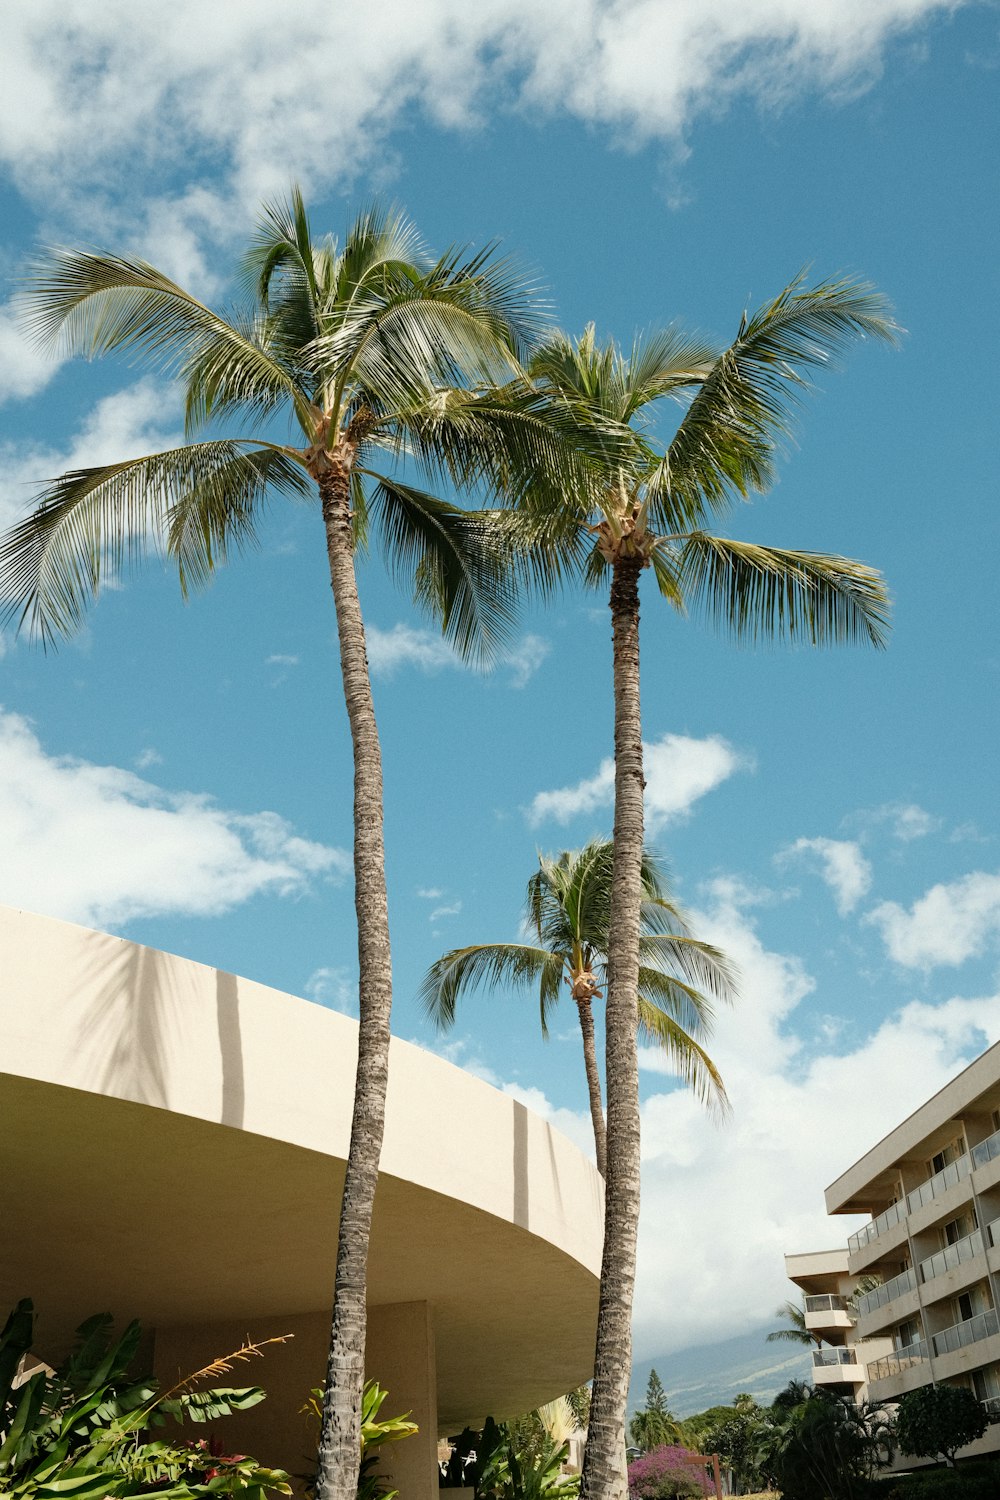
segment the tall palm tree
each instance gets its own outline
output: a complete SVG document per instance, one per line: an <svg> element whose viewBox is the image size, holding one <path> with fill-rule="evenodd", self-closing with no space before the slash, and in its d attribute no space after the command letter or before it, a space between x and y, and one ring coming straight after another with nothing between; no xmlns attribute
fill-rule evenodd
<svg viewBox="0 0 1000 1500"><path fill-rule="evenodd" d="M38 338L87 357L129 351L184 381L188 441L180 448L66 474L43 489L32 512L0 543L0 599L8 616L48 641L76 629L106 577L158 545L177 564L182 588L204 583L229 552L253 544L261 511L271 495L318 501L337 621L343 687L354 753L354 870L359 952L360 1050L336 1264L334 1308L320 1447L319 1500L353 1500L357 1481L365 1330L366 1261L383 1129L391 999L390 947L384 868L382 770L355 573L355 552L374 527L391 568L412 585L417 601L437 615L457 650L490 652L511 618L511 595L480 521L400 476L403 458L435 480L482 481L526 462L545 466L545 436L526 399L519 413L481 393L484 383L510 377L537 331L534 295L510 265L489 251L430 257L404 215L374 208L357 218L343 244L313 238L299 191L265 209L243 266L243 302L229 315L213 310L146 262L118 255L56 250L35 266L26 291ZM270 440L279 415L298 430L297 442ZM236 436L201 435L209 424L243 424Z"/></svg>
<svg viewBox="0 0 1000 1500"><path fill-rule="evenodd" d="M539 856L539 869L528 882L524 909L525 923L537 943L480 944L452 950L433 963L422 985L421 999L440 1029L453 1025L460 994L482 983L491 988L501 984L538 987L542 1033L547 1036L549 1014L567 985L579 1015L598 1169L606 1175L606 1134L596 1050L592 1001L603 997L606 978L613 849L610 840L594 840L581 850L563 852L554 858ZM682 1077L704 1101L724 1110L729 1107L721 1077L698 1039L707 1037L712 1019L711 998L729 998L732 978L729 966L717 949L692 937L683 915L667 894L665 874L648 850L643 857L638 1013L639 1034L668 1054Z"/></svg>
<svg viewBox="0 0 1000 1500"><path fill-rule="evenodd" d="M535 356L531 367L538 389L599 429L633 430L632 447L617 446L609 458L602 490L565 490L554 505L551 492L522 494L517 515L500 520L509 534L532 545L535 575L558 581L574 571L589 585L610 583L614 700L615 801L606 1019L607 1160L605 1232L591 1418L580 1500L625 1500L624 1425L631 1357L631 1321L639 1206L640 1133L636 1044L641 928L644 788L639 663L639 578L651 566L660 592L675 609L699 608L739 640L782 637L820 645L844 640L882 645L889 615L885 587L875 570L846 558L745 543L710 533L708 523L772 481L776 446L790 431L792 409L807 384L806 373L858 336L892 341L894 329L885 300L868 284L844 278L807 287L801 275L751 316L743 315L735 340L721 352L675 328L636 339L628 356L611 341L600 345L591 326L579 340L556 334ZM690 401L673 437L662 447L645 428L665 398Z"/></svg>

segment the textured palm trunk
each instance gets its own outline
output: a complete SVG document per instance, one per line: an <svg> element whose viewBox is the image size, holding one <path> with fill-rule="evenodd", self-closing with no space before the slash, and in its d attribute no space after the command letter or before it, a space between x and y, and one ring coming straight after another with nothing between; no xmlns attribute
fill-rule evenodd
<svg viewBox="0 0 1000 1500"><path fill-rule="evenodd" d="M354 756L354 867L359 959L359 1047L350 1143L340 1220L331 1334L319 1451L317 1500L355 1500L360 1460L360 1414L365 1366L367 1267L370 1231L384 1128L392 992L388 912L384 867L382 768L354 565L349 502L351 453L334 452L330 467L318 476L332 587L335 602L344 690Z"/></svg>
<svg viewBox="0 0 1000 1500"><path fill-rule="evenodd" d="M606 1177L606 1130L602 1104L601 1087L596 1055L595 1034L592 1005L589 998L576 999L583 1041L585 1065L594 1135L597 1167L602 1177Z"/></svg>
<svg viewBox="0 0 1000 1500"><path fill-rule="evenodd" d="M637 1052L637 1009L643 832L643 771L639 680L639 575L643 564L640 556L628 555L615 559L610 602L613 630L615 729L615 813L606 1015L607 1164L605 1198L605 1227L591 1412L581 1482L581 1500L625 1500L627 1489L625 1445L625 1417L631 1365L631 1325L640 1193L640 1138Z"/></svg>

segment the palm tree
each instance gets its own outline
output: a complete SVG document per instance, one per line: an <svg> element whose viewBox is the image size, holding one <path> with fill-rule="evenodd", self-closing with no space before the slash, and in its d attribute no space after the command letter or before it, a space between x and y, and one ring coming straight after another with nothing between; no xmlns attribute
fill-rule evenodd
<svg viewBox="0 0 1000 1500"><path fill-rule="evenodd" d="M452 950L432 964L421 989L422 1002L441 1030L453 1025L460 994L479 985L538 986L542 1033L547 1037L549 1014L566 987L578 1009L598 1169L606 1175L606 1133L595 1044L592 1000L602 997L606 977L613 850L609 840L594 840L583 849L539 858L539 869L528 882L523 914L536 944L480 944ZM728 1103L720 1075L699 1041L711 1028L711 998L729 998L732 978L728 964L717 949L692 937L682 914L667 894L665 875L648 850L643 857L638 1013L639 1035L665 1050L684 1079L704 1101L726 1111Z"/></svg>
<svg viewBox="0 0 1000 1500"><path fill-rule="evenodd" d="M804 1310L791 1301L787 1301L776 1310L776 1316L786 1319L788 1326L773 1330L766 1337L766 1342L779 1341L787 1341L809 1346L822 1347L823 1341L822 1337L807 1328Z"/></svg>
<svg viewBox="0 0 1000 1500"><path fill-rule="evenodd" d="M7 614L48 642L77 628L105 578L158 544L177 564L182 588L204 583L231 550L252 545L263 504L274 494L319 501L337 623L343 686L354 755L354 869L359 951L360 1034L351 1136L339 1230L332 1329L320 1446L319 1500L353 1500L357 1481L365 1330L366 1261L383 1129L391 999L391 967L384 866L381 763L355 573L355 551L374 527L391 568L412 585L417 601L437 615L458 651L490 653L511 617L511 594L481 521L399 477L403 457L435 479L475 482L547 457L544 433L526 398L519 413L482 392L486 383L511 377L537 330L534 297L510 265L489 251L430 257L402 213L374 208L357 218L343 244L315 240L299 191L265 209L243 266L243 303L229 316L213 310L147 263L118 255L55 250L34 267L26 292L38 338L86 356L128 351L181 378L186 388L187 443L176 449L66 474L43 490L34 509L0 544L0 597ZM298 442L272 441L261 434L282 413L299 432ZM201 435L209 423L242 422L238 436Z"/></svg>
<svg viewBox="0 0 1000 1500"><path fill-rule="evenodd" d="M590 586L610 580L613 656L615 777L614 852L607 961L606 1052L607 1149L606 1220L591 1419L580 1500L624 1500L624 1424L631 1356L631 1318L639 1205L640 1135L636 1044L642 901L643 767L639 664L639 577L650 566L660 591L676 609L699 608L741 641L781 636L818 645L844 640L882 645L889 611L884 585L875 570L846 558L756 545L710 534L707 523L772 480L775 447L791 428L790 409L807 384L804 373L856 337L894 338L886 302L870 285L846 279L806 287L801 275L750 317L743 315L734 343L720 352L674 328L635 340L628 357L612 341L600 346L591 326L578 341L556 334L536 355L530 368L539 390L599 430L632 431L632 446L610 452L603 488L564 491L554 506L550 492L521 495L517 514L499 523L533 548L535 574L557 582L575 569ZM665 397L691 400L670 443L659 447L642 428Z"/></svg>

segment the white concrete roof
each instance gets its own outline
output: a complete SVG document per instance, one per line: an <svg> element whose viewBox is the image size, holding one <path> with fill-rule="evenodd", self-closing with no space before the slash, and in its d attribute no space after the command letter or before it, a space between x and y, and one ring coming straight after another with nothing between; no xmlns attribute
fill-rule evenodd
<svg viewBox="0 0 1000 1500"><path fill-rule="evenodd" d="M343 1015L233 975L63 922L0 907L0 1297L32 1295L42 1317L38 1335L58 1343L83 1316L101 1309L161 1326L196 1319L240 1318L253 1333L255 1316L314 1311L331 1301L338 1210L349 1131L358 1027ZM526 1410L587 1378L591 1366L602 1234L603 1188L595 1168L570 1142L524 1106L426 1051L393 1039L386 1130L370 1260L370 1302L430 1301L434 1311L442 1423L476 1412Z"/></svg>

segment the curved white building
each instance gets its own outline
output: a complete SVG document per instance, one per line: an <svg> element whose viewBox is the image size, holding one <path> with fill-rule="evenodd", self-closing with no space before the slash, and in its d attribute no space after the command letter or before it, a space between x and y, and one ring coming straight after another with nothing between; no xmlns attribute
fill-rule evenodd
<svg viewBox="0 0 1000 1500"><path fill-rule="evenodd" d="M270 1392L265 1404L225 1423L226 1442L293 1471L305 1469L315 1442L298 1410L324 1371L341 1189L350 1122L358 1027L347 1017L230 974L60 921L0 908L0 1290L7 1304L31 1295L38 1311L37 1353L57 1355L84 1316L109 1309L120 1323L139 1316L150 1335L153 1367L168 1382L253 1338L294 1333L245 1374ZM469 1423L529 1409L590 1377L602 1236L603 1190L595 1168L566 1139L519 1103L420 1048L393 1040L384 1148L371 1247L368 1369L391 1392L385 1412L412 1411L421 1433L392 1451L393 1475L407 1498L437 1493L436 1439Z"/></svg>

